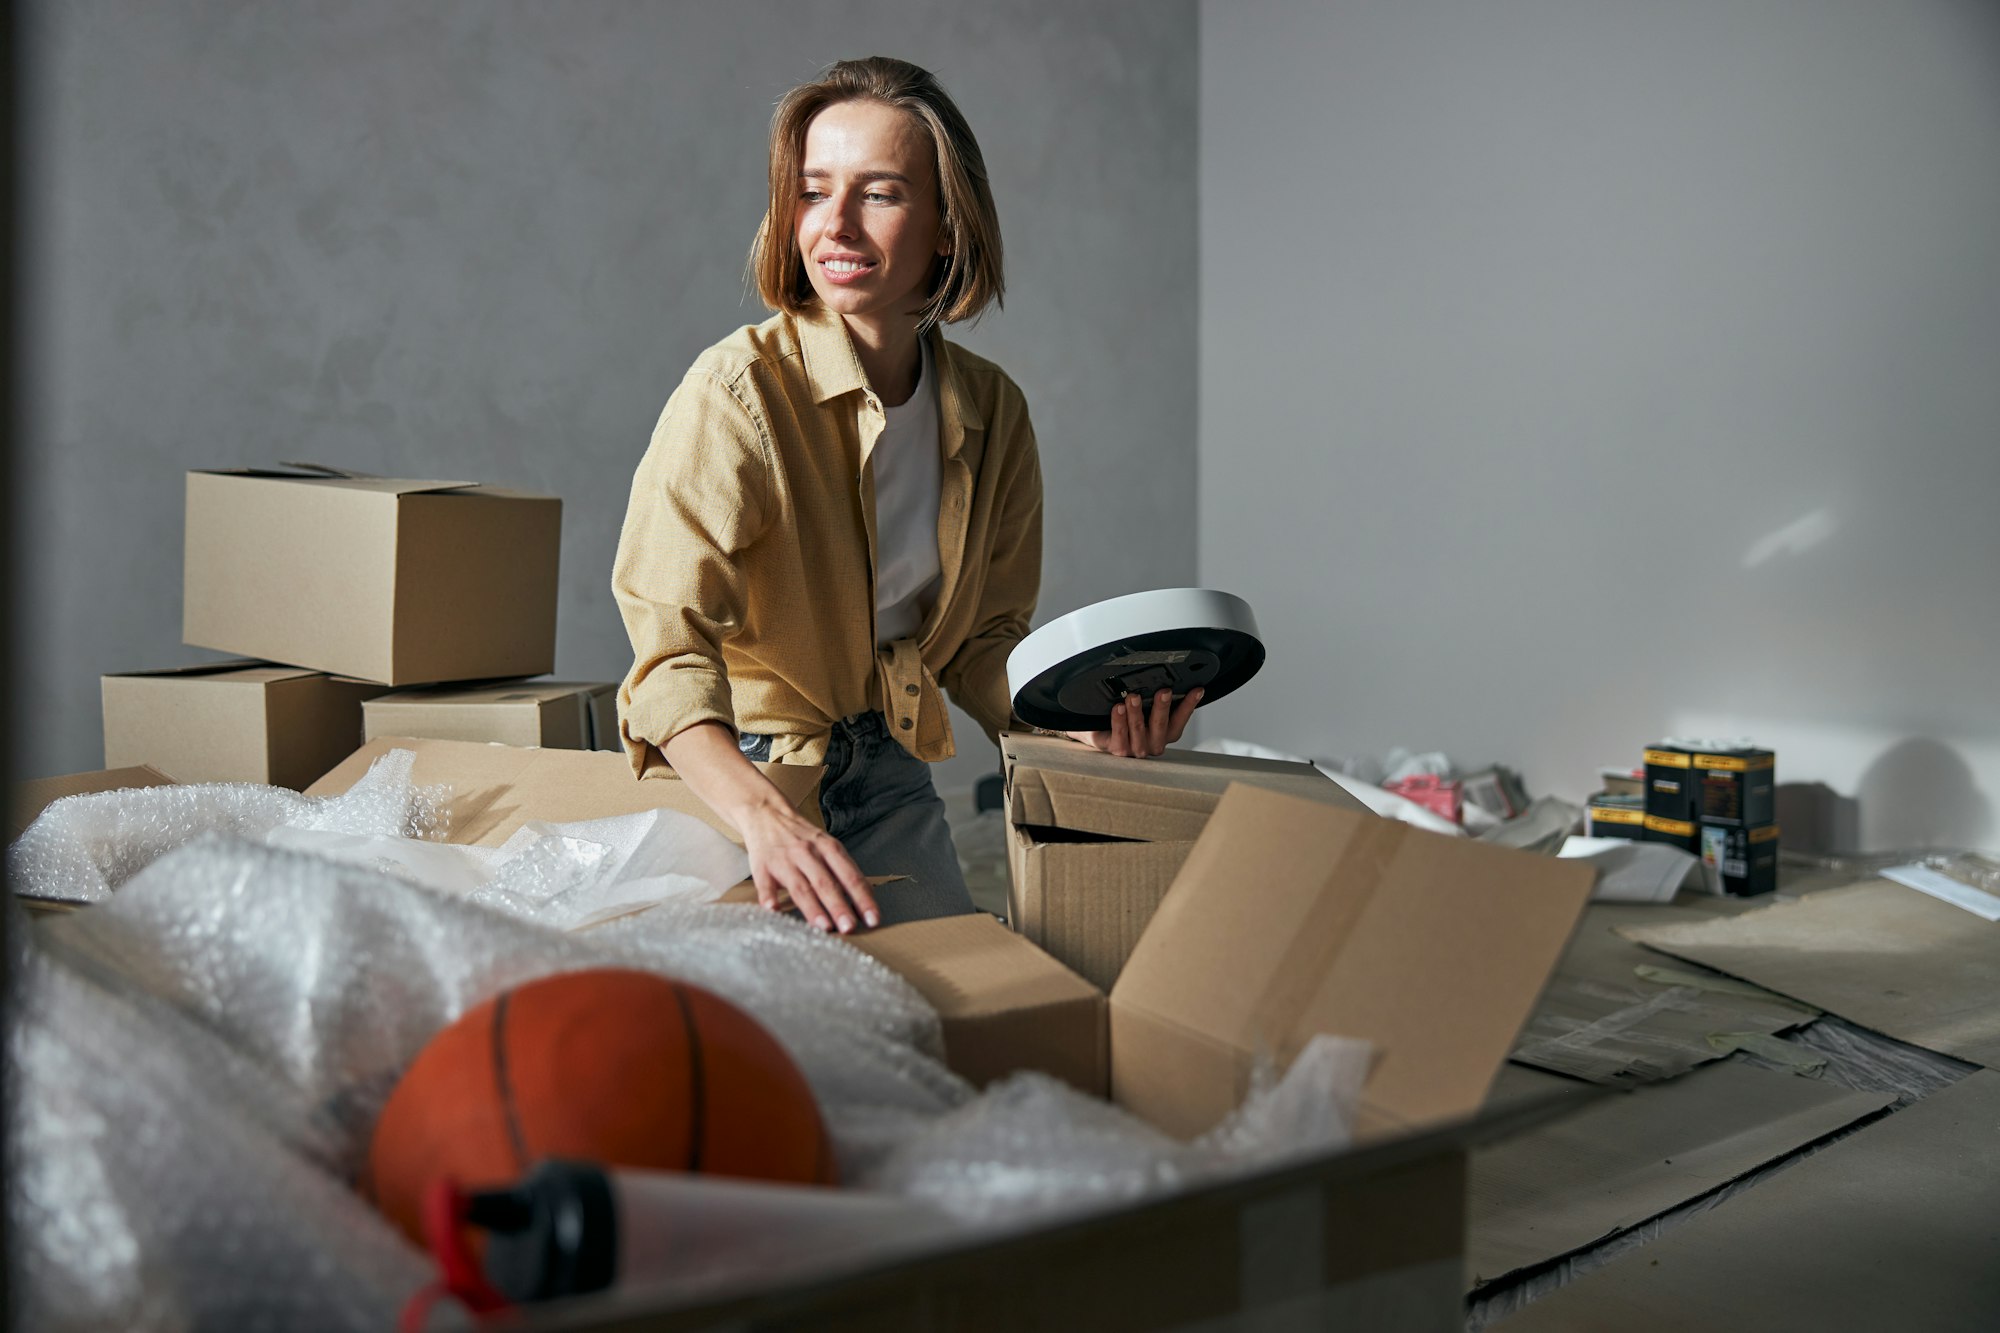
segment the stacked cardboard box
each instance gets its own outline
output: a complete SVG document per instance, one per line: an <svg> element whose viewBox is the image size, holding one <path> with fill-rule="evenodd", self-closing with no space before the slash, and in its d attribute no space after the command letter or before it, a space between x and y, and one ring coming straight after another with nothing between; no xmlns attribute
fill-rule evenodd
<svg viewBox="0 0 2000 1333"><path fill-rule="evenodd" d="M410 481L301 467L290 470L196 471L187 475L183 626L184 642L252 658L171 670L107 675L102 679L106 767L148 763L180 781L243 781L303 787L351 751L363 736L363 705L399 685L537 675L553 668L560 500L460 481ZM535 711L551 718L547 744L594 745L604 686L514 687L539 696ZM519 740L526 735L503 710L472 708L468 714L502 722L488 740ZM462 721L446 734L473 734Z"/></svg>
<svg viewBox="0 0 2000 1333"><path fill-rule="evenodd" d="M364 739L392 736L481 741L506 745L588 750L620 750L615 683L521 680L465 685L436 686L379 695L363 704Z"/></svg>

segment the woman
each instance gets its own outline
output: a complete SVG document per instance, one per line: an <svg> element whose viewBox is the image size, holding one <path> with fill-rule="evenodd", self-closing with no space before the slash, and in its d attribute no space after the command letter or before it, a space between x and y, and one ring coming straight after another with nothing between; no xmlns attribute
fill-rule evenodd
<svg viewBox="0 0 2000 1333"><path fill-rule="evenodd" d="M1035 442L1021 391L1000 368L942 339L938 325L972 318L1003 294L1000 234L980 149L963 117L929 72L881 57L842 62L781 100L772 122L768 207L749 260L761 297L777 314L705 351L670 398L636 474L612 581L636 655L619 695L622 739L641 778L670 768L742 835L763 906L789 901L817 928L839 929L973 911L927 766L955 752L942 688L992 736L1014 724L1004 668L1034 609L1040 575L1041 489ZM1163 693L1147 714L1133 698L1107 731L1080 737L1119 754L1157 754L1183 730L1195 697L1172 709ZM824 765L820 829L794 810L750 760ZM909 875L876 898L865 875Z"/></svg>

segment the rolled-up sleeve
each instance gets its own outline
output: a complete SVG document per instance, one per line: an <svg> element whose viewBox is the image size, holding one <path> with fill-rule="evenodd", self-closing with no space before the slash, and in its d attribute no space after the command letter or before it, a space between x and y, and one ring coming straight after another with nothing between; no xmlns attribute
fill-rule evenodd
<svg viewBox="0 0 2000 1333"><path fill-rule="evenodd" d="M740 555L759 536L766 521L772 466L769 438L737 386L698 366L688 374L665 407L635 478L613 568L612 587L635 655L619 694L620 731L625 749L637 775L658 765L658 751L677 733L710 719L734 727L730 685L720 646L742 625L746 596Z"/></svg>
<svg viewBox="0 0 2000 1333"><path fill-rule="evenodd" d="M974 630L947 664L938 679L951 697L997 743L998 734L1015 725L1006 673L1007 656L1028 632L1039 594L1042 554L1042 483L1035 437L1017 390L1004 420L993 424L1009 433L1003 454L1009 465L1002 479L1002 499Z"/></svg>

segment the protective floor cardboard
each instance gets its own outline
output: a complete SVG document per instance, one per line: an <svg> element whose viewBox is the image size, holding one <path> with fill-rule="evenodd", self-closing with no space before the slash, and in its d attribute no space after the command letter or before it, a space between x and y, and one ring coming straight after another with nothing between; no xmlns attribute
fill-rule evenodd
<svg viewBox="0 0 2000 1333"><path fill-rule="evenodd" d="M2000 1067L2000 925L1891 881L1873 880L1725 919L1625 929L1624 935L1656 950L1699 963L1829 1011L1855 1023L1921 1047L1992 1068Z"/></svg>
<svg viewBox="0 0 2000 1333"><path fill-rule="evenodd" d="M1367 1039L1376 1047L1356 1129L1362 1137L1406 1132L1476 1112L1565 946L1596 882L1590 866L1426 832L1403 823L1237 783L1228 788L1111 993L1110 1017L1113 1098L1172 1134L1189 1137L1212 1126L1241 1100L1258 1057L1273 1057L1283 1069L1313 1035L1323 1032Z"/></svg>
<svg viewBox="0 0 2000 1333"><path fill-rule="evenodd" d="M315 671L266 663L226 662L154 671L105 675L101 681L106 768L148 764L184 783L241 782L304 788L353 751L361 739L363 702L385 691L381 685L329 676Z"/></svg>
<svg viewBox="0 0 2000 1333"><path fill-rule="evenodd" d="M244 471L187 474L183 635L192 644L391 685L540 675L553 669L561 502L553 498L458 482Z"/></svg>
<svg viewBox="0 0 2000 1333"><path fill-rule="evenodd" d="M1561 1288L1496 1326L1506 1333L1596 1333L1685 1333L1692 1330L1754 1330L1769 1333L1896 1329L1896 1333L1987 1333L2000 1324L2000 1145L2000 1073L1985 1070L1866 1126L1680 1227Z"/></svg>
<svg viewBox="0 0 2000 1333"><path fill-rule="evenodd" d="M308 795L331 795L346 791L383 755L394 748L415 753L413 777L418 784L447 784L452 788L448 841L496 847L527 821L570 822L669 808L699 817L741 845L736 831L672 777L636 780L624 756L586 751L527 749L482 743L416 738L372 739L307 790ZM819 822L817 794L820 768L762 764L757 766L806 817Z"/></svg>
<svg viewBox="0 0 2000 1333"><path fill-rule="evenodd" d="M174 784L174 779L148 766L139 766L16 782L10 789L7 816L7 840L10 844L54 801L72 795Z"/></svg>
<svg viewBox="0 0 2000 1333"><path fill-rule="evenodd" d="M1809 1021L1817 1011L1786 999L1698 969L1680 967L1617 934L1621 928L1644 924L1699 923L1720 919L1734 900L1703 898L1693 907L1594 903L1587 908L1575 936L1511 1056L1514 1061L1605 1084L1628 1085L1671 1078L1727 1054L1707 1039L1718 1033L1775 1033Z"/></svg>
<svg viewBox="0 0 2000 1333"><path fill-rule="evenodd" d="M470 685L449 685L383 694L367 702L363 709L364 737L403 736L497 743L515 746L620 751L616 720L616 684L517 680Z"/></svg>
<svg viewBox="0 0 2000 1333"><path fill-rule="evenodd" d="M1680 1078L1604 1099L1571 1116L1474 1153L1471 1160L1469 1262L1475 1287L1571 1253L1672 1209L1894 1103L1894 1095L1854 1092L1838 1085L1730 1061L1699 1068ZM1573 1084L1559 1076L1516 1067L1504 1071L1488 1104L1501 1105Z"/></svg>
<svg viewBox="0 0 2000 1333"><path fill-rule="evenodd" d="M1001 738L1008 788L1009 922L1015 929L1102 990L1110 989L1226 788L1236 781L1360 811L1364 806L1309 764L1179 750L1145 761L1113 756L1064 738L1009 733Z"/></svg>

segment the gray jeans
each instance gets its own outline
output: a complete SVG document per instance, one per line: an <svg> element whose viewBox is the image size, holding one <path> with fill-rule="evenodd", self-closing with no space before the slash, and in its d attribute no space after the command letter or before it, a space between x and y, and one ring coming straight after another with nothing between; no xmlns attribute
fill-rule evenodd
<svg viewBox="0 0 2000 1333"><path fill-rule="evenodd" d="M868 712L834 723L819 795L823 822L867 876L904 875L911 879L881 886L874 892L884 925L975 912L944 815L945 805L935 792L928 764L914 757L895 740L881 714ZM741 733L738 748L753 761L767 761L771 746L770 736Z"/></svg>

